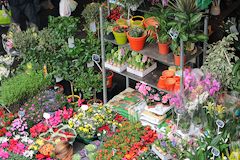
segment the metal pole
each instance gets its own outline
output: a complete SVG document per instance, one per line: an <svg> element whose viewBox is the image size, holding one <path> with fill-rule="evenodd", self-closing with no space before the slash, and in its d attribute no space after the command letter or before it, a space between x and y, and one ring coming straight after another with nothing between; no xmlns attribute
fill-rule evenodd
<svg viewBox="0 0 240 160"><path fill-rule="evenodd" d="M129 86L129 79L126 75L126 88L130 87Z"/></svg>
<svg viewBox="0 0 240 160"><path fill-rule="evenodd" d="M180 89L181 95L183 95L184 85L184 44L182 40L180 40L180 64L181 74L180 85Z"/></svg>
<svg viewBox="0 0 240 160"><path fill-rule="evenodd" d="M101 49L102 65L102 70L103 86L103 100L104 104L107 103L107 93L106 80L106 76L105 61L105 48L104 44L103 29L103 19L102 12L102 8L101 6L99 10L100 12L100 33L101 37L100 35L101 39Z"/></svg>
<svg viewBox="0 0 240 160"><path fill-rule="evenodd" d="M110 5L109 0L107 0L107 5L108 11L108 15L110 15Z"/></svg>
<svg viewBox="0 0 240 160"><path fill-rule="evenodd" d="M208 23L209 19L208 14L207 14L205 18L204 19L204 34L208 36ZM206 40L203 44L203 63L205 60L207 50L207 46L208 44ZM206 13L210 13L209 12L209 10L207 10Z"/></svg>

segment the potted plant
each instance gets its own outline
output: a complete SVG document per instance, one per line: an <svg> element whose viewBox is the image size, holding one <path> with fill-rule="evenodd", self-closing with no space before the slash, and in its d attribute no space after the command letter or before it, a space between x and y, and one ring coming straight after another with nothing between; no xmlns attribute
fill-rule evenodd
<svg viewBox="0 0 240 160"><path fill-rule="evenodd" d="M171 27L173 30L178 32L178 38L184 41L187 47L186 46L186 51L187 51L191 52L195 47L194 48L194 43L199 41L203 42L207 40L208 36L203 34L202 31L198 30L199 25L203 15L200 11L196 4L195 0L176 0L176 3L169 2L170 6L173 10L173 14L175 18L171 23Z"/></svg>
<svg viewBox="0 0 240 160"><path fill-rule="evenodd" d="M147 35L142 28L134 27L135 28L131 28L129 31L128 33L127 31L127 37L129 41L131 49L135 51L139 51L143 49Z"/></svg>
<svg viewBox="0 0 240 160"><path fill-rule="evenodd" d="M171 49L174 55L174 64L178 66L180 66L180 57L181 59L180 54L180 49L181 51L180 46L179 40L173 40L170 46ZM185 65L186 61L186 54L184 54L184 58L183 56L184 62L183 62Z"/></svg>
<svg viewBox="0 0 240 160"><path fill-rule="evenodd" d="M104 36L105 38L110 40L114 40L114 37L112 32L113 28L113 26L110 22L106 21L105 20L104 27Z"/></svg>
<svg viewBox="0 0 240 160"><path fill-rule="evenodd" d="M132 28L137 27L144 29L144 22L145 18L142 16L133 16L130 20L130 25Z"/></svg>
<svg viewBox="0 0 240 160"><path fill-rule="evenodd" d="M127 34L126 32L128 27L126 26L117 26L113 28L113 34L115 38L116 42L118 45L122 45L126 43L127 41Z"/></svg>
<svg viewBox="0 0 240 160"><path fill-rule="evenodd" d="M156 20L159 25L155 26L152 26L148 28L150 30L156 33L157 40L159 49L159 53L164 55L169 53L169 49L170 39L168 32L171 27L172 22L170 18L169 18L171 15L172 14L171 9L162 7L162 4L157 4L156 7L152 7L149 13L150 15L155 17ZM148 39L148 41L150 41L154 40L153 37L150 36Z"/></svg>

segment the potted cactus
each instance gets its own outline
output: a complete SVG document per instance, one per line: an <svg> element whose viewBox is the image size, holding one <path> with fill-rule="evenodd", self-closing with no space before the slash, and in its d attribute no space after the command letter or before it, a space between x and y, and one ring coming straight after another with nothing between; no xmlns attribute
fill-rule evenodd
<svg viewBox="0 0 240 160"><path fill-rule="evenodd" d="M127 31L127 37L129 41L131 49L135 51L139 51L143 49L147 35L142 28L134 27L135 28L131 28L129 31L128 33Z"/></svg>

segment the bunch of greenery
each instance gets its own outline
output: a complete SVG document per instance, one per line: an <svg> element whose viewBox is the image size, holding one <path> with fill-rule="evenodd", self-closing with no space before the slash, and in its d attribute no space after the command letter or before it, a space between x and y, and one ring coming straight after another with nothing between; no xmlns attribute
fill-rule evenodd
<svg viewBox="0 0 240 160"><path fill-rule="evenodd" d="M28 73L28 74L23 72L18 74L15 76L4 81L3 82L0 88L0 101L2 105L9 106L15 103L33 96L43 89L45 89L50 83L50 77L44 78L43 73L39 71L40 72L31 71L33 72Z"/></svg>
<svg viewBox="0 0 240 160"><path fill-rule="evenodd" d="M102 77L100 73L99 72L95 72L92 68L88 68L87 70L83 72L77 77L75 85L75 89L80 90L81 90L85 99L90 99L93 95L95 100L96 98L96 93L101 91L102 87Z"/></svg>
<svg viewBox="0 0 240 160"><path fill-rule="evenodd" d="M99 16L99 8L101 4L99 3L90 3L89 5L88 3L84 9L81 14L85 20L88 24L95 21L96 22L98 22Z"/></svg>
<svg viewBox="0 0 240 160"><path fill-rule="evenodd" d="M57 17L49 16L49 18L48 29L52 29L54 33L63 39L66 39L75 35L77 31L79 22L79 18L73 17L72 16L68 17Z"/></svg>
<svg viewBox="0 0 240 160"><path fill-rule="evenodd" d="M201 68L206 73L211 73L214 77L220 81L223 88L229 88L232 80L232 71L234 63L232 62L238 60L238 57L236 56L234 51L235 51L234 47L231 46L237 38L236 34L231 34L219 41L210 45L207 51L207 55L206 60Z"/></svg>

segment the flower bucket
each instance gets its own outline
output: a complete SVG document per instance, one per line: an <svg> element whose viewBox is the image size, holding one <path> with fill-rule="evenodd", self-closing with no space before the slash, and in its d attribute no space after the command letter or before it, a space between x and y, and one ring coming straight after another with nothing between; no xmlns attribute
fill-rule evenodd
<svg viewBox="0 0 240 160"><path fill-rule="evenodd" d="M180 82L180 76L173 76L173 78L177 81L175 82Z"/></svg>
<svg viewBox="0 0 240 160"><path fill-rule="evenodd" d="M139 51L143 49L147 35L148 34L143 33L145 34L141 37L131 37L129 34L129 32L127 32L127 37L129 41L130 45L130 48L135 51Z"/></svg>
<svg viewBox="0 0 240 160"><path fill-rule="evenodd" d="M11 18L10 15L11 17L11 12L6 10L5 8L4 10L2 6L0 9L0 25L7 25L11 23Z"/></svg>
<svg viewBox="0 0 240 160"><path fill-rule="evenodd" d="M101 105L103 104L102 100L98 99L90 99L87 103L88 106L91 106L96 104Z"/></svg>
<svg viewBox="0 0 240 160"><path fill-rule="evenodd" d="M162 75L166 77L167 78L172 78L175 74L175 72L171 70L166 70L162 72Z"/></svg>
<svg viewBox="0 0 240 160"><path fill-rule="evenodd" d="M161 55L165 55L169 53L169 43L158 43L159 51L159 52Z"/></svg>
<svg viewBox="0 0 240 160"><path fill-rule="evenodd" d="M110 73L107 77L107 88L112 88L112 85L113 81L112 83L114 74L112 71L108 71L108 73Z"/></svg>
<svg viewBox="0 0 240 160"><path fill-rule="evenodd" d="M165 76L160 76L159 80L158 81L157 87L161 89L164 89L165 87L165 80L168 78Z"/></svg>
<svg viewBox="0 0 240 160"><path fill-rule="evenodd" d="M71 99L71 102L68 102L73 105L78 104L78 100L82 98L81 97L77 95L70 95L66 97L68 98L66 99ZM73 102L72 96L74 97L74 101Z"/></svg>
<svg viewBox="0 0 240 160"><path fill-rule="evenodd" d="M165 81L165 89L169 91L173 91L175 83L176 83L176 80L173 78L167 78Z"/></svg>
<svg viewBox="0 0 240 160"><path fill-rule="evenodd" d="M127 36L126 32L120 33L119 33L115 31L116 29L115 28L117 27L113 28L113 34L115 38L116 42L118 45L122 45L127 43Z"/></svg>
<svg viewBox="0 0 240 160"><path fill-rule="evenodd" d="M130 20L130 25L133 29L133 27L138 27L144 29L144 22L145 18L142 16L133 16Z"/></svg>
<svg viewBox="0 0 240 160"><path fill-rule="evenodd" d="M178 56L174 54L174 61L175 65L180 66L180 56ZM186 56L184 56L184 63L186 63Z"/></svg>

